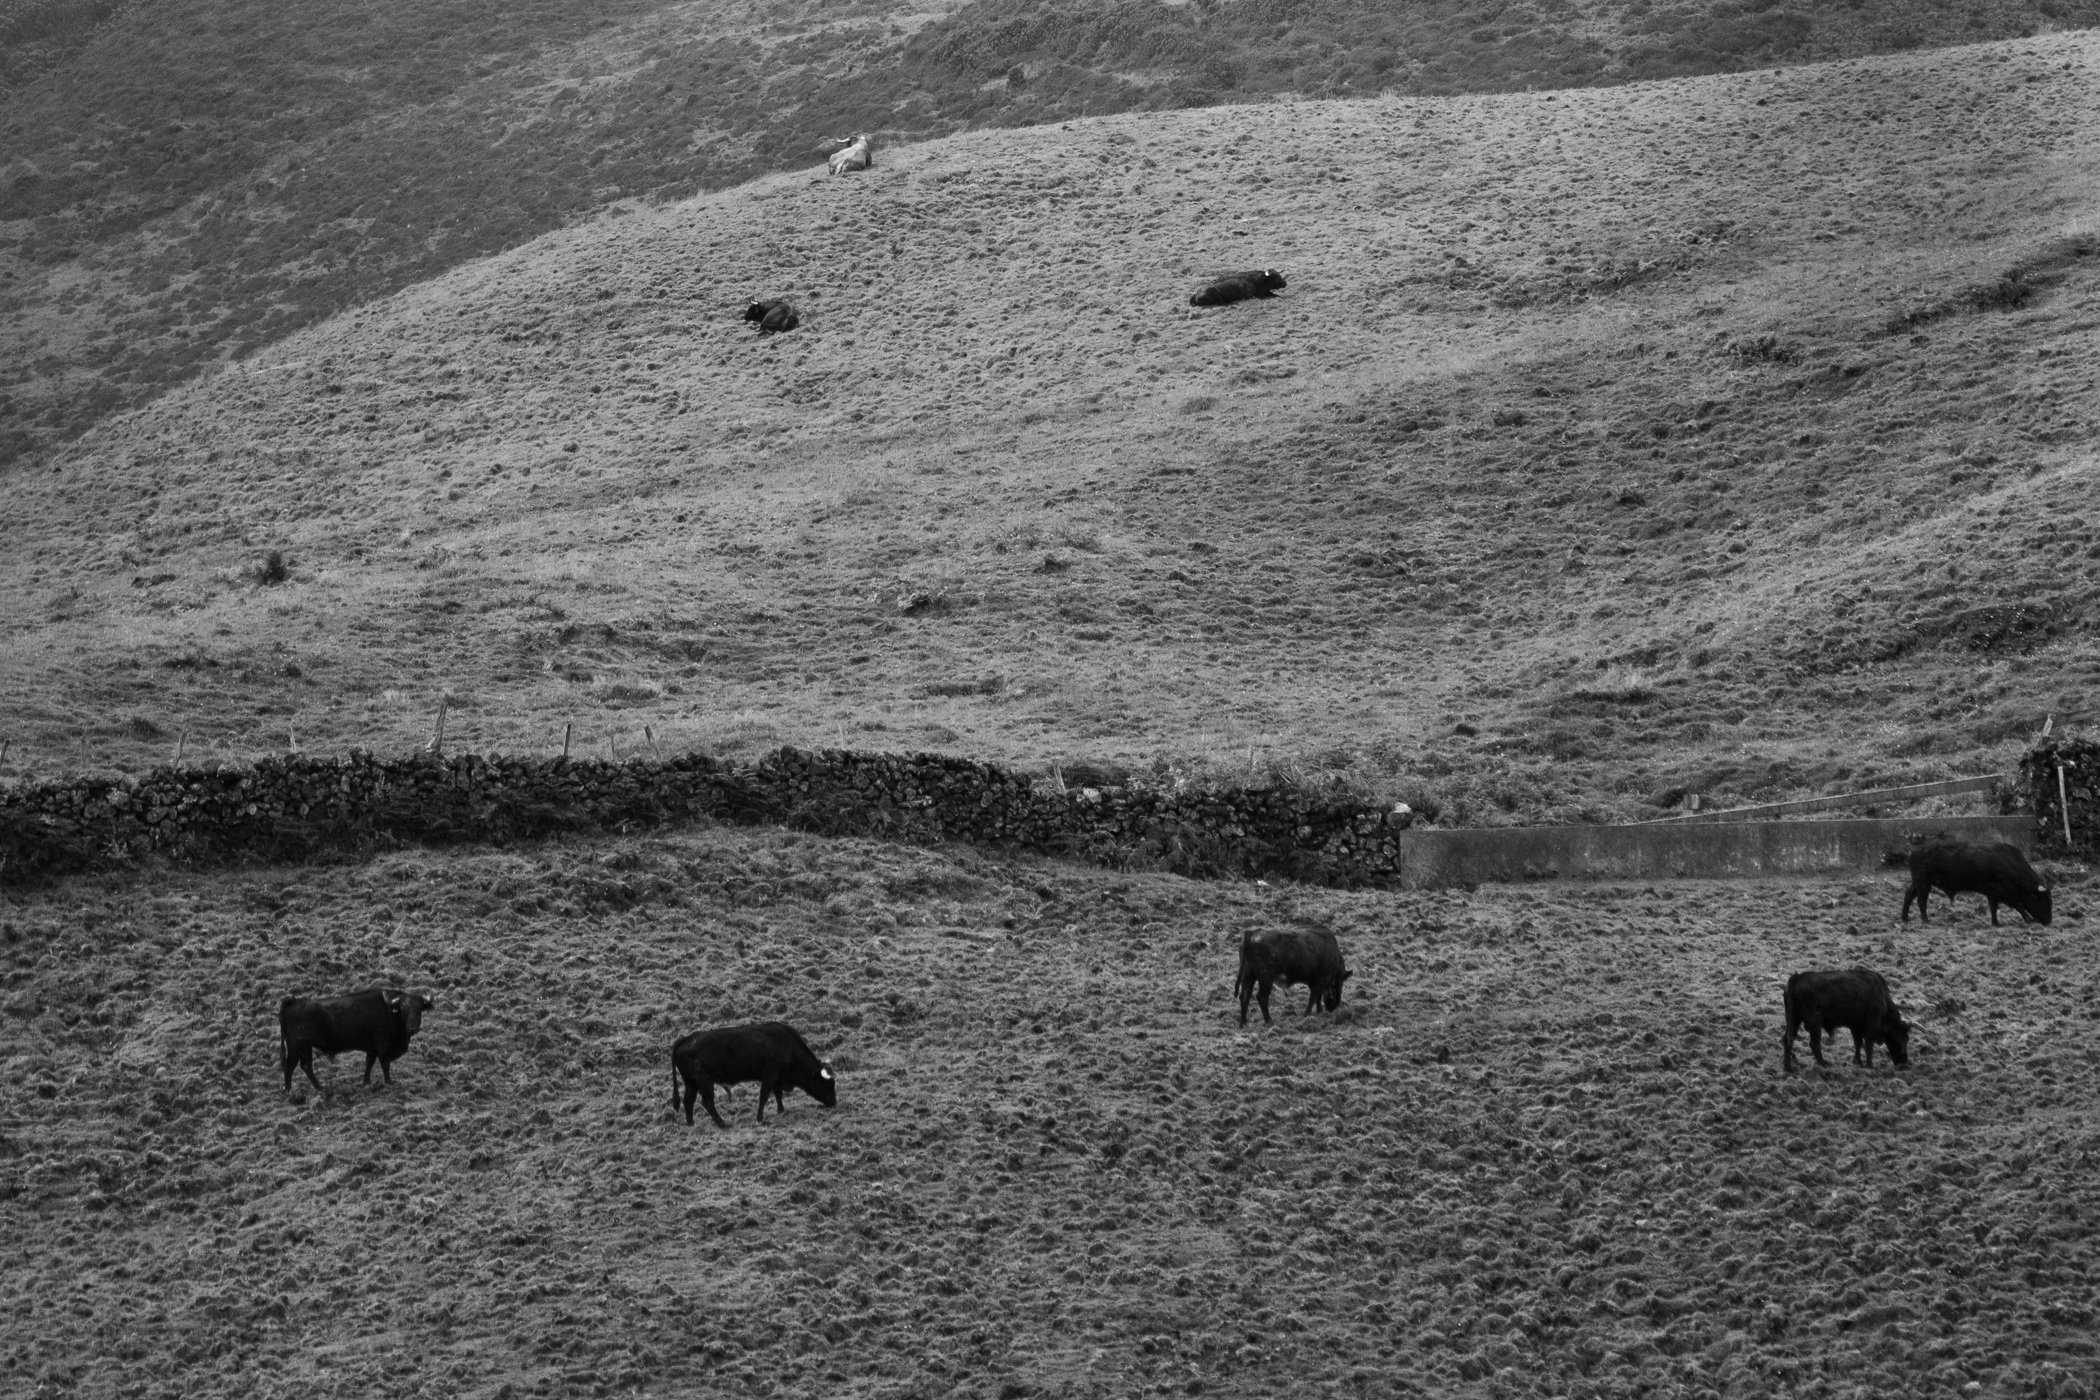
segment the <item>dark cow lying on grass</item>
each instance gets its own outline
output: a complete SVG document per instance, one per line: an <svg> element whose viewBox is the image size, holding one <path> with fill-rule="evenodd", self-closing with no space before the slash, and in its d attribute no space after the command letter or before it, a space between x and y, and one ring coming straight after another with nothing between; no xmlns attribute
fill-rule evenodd
<svg viewBox="0 0 2100 1400"><path fill-rule="evenodd" d="M728 1127L714 1106L714 1086L757 1081L760 1087L757 1121L762 1122L768 1094L784 1113L783 1088L797 1087L828 1108L836 1105L836 1083L830 1067L815 1056L798 1032L783 1022L770 1022L696 1032L678 1040L671 1051L674 1071L673 1108L682 1106L688 1125L694 1121L693 1105L696 1094L718 1126Z"/></svg>
<svg viewBox="0 0 2100 1400"><path fill-rule="evenodd" d="M1316 1004L1331 1013L1340 1005L1343 984L1352 974L1344 965L1337 940L1329 931L1250 931L1243 936L1235 993L1240 1005L1240 1024L1245 1026L1250 998L1258 1001L1266 1023L1271 1021L1270 998L1273 984L1306 985L1310 991L1306 1013L1311 1014Z"/></svg>
<svg viewBox="0 0 2100 1400"><path fill-rule="evenodd" d="M1913 899L1921 921L1929 921L1927 906L1931 889L1943 890L1950 903L1955 895L1966 892L1981 893L1988 902L1992 925L1997 926L1999 904L2011 905L2025 919L2048 926L2052 919L2051 893L2016 846L2006 842L1982 843L1941 836L1928 839L1913 848L1908 859L1911 880L1902 904L1901 919L1907 923Z"/></svg>
<svg viewBox="0 0 2100 1400"><path fill-rule="evenodd" d="M1287 285L1283 275L1274 269L1238 273L1217 279L1191 296L1190 305L1201 307L1225 305L1249 299L1268 299Z"/></svg>
<svg viewBox="0 0 2100 1400"><path fill-rule="evenodd" d="M387 1084L391 1083L390 1064L405 1053L424 1013L434 1004L424 995L395 988L373 988L341 996L325 998L286 997L280 1004L281 1055L286 1091L290 1092L294 1067L302 1068L317 1090L321 1088L312 1063L315 1050L333 1059L339 1053L362 1051L367 1056L362 1081L368 1085L372 1066L377 1061Z"/></svg>
<svg viewBox="0 0 2100 1400"><path fill-rule="evenodd" d="M741 318L748 322L757 322L760 334L781 332L794 329L799 323L799 316L792 304L782 298L751 302Z"/></svg>
<svg viewBox="0 0 2100 1400"><path fill-rule="evenodd" d="M1874 1044L1886 1044L1890 1058L1899 1068L1908 1064L1909 1027L1895 1005L1884 977L1864 967L1847 970L1798 972L1789 978L1784 994L1785 1028L1783 1039L1783 1068L1790 1073L1796 1068L1794 1041L1798 1030L1806 1026L1815 1063L1826 1066L1821 1046L1822 1036L1842 1026L1852 1032L1854 1062L1872 1066Z"/></svg>

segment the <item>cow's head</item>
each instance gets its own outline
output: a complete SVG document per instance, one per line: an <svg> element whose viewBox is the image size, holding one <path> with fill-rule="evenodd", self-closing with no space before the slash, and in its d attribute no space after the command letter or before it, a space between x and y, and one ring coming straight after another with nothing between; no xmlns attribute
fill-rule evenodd
<svg viewBox="0 0 2100 1400"><path fill-rule="evenodd" d="M423 1012L431 1008L433 1004L429 998L419 993L403 991L399 989L387 989L383 994L389 1009L399 1017L404 1033L411 1036L419 1030Z"/></svg>
<svg viewBox="0 0 2100 1400"><path fill-rule="evenodd" d="M820 1062L816 1078L809 1091L812 1097L820 1104L827 1107L835 1106L837 1100L835 1075L827 1063Z"/></svg>
<svg viewBox="0 0 2100 1400"><path fill-rule="evenodd" d="M1343 970L1335 980L1329 984L1322 999L1321 1004L1326 1011L1331 1012L1337 1010L1341 1002L1342 983L1354 974L1349 970Z"/></svg>
<svg viewBox="0 0 2100 1400"><path fill-rule="evenodd" d="M1912 1026L1901 1019L1900 1015L1896 1015L1884 1024L1883 1039L1892 1062L1899 1067L1907 1066L1909 1061L1908 1046Z"/></svg>
<svg viewBox="0 0 2100 1400"><path fill-rule="evenodd" d="M767 307L763 302L753 301L748 306L742 317L747 322L761 322L769 311Z"/></svg>
<svg viewBox="0 0 2100 1400"><path fill-rule="evenodd" d="M1261 278L1269 290L1278 290L1284 288L1287 284L1286 280L1279 270L1271 268L1263 270Z"/></svg>
<svg viewBox="0 0 2100 1400"><path fill-rule="evenodd" d="M2053 915L2051 896L2049 886L2037 884L2031 891L2024 894L2016 903L2024 917L2046 926L2051 924Z"/></svg>

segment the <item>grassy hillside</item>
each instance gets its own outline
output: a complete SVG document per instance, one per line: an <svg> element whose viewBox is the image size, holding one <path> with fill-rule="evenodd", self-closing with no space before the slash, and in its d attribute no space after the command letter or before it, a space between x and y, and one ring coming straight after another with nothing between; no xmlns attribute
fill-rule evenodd
<svg viewBox="0 0 2100 1400"><path fill-rule="evenodd" d="M2095 650L2096 96L2100 40L2077 36L1792 71L1546 95L1289 104L1113 118L896 148L860 179L799 173L566 231L331 322L90 435L10 489L0 620L12 640L0 700L13 773L166 759L185 729L191 755L419 743L443 695L454 745L547 751L570 722L593 752L690 743L743 753L780 741L950 748L1028 763L1085 757L1185 771L1331 773L1368 786L1426 783L1454 821L1657 815L1684 794L1761 798L2004 767L2047 714L2090 713ZM1185 296L1211 269L1277 264L1292 281L1276 301L1196 313ZM786 293L804 304L804 328L761 342L735 314L749 295Z"/></svg>
<svg viewBox="0 0 2100 1400"><path fill-rule="evenodd" d="M2100 0L1879 0L1795 9L1763 0L1508 5L1501 0L1269 0L1169 5L1150 0L986 0L905 6L888 0L772 0L751 4L611 0L591 6L444 0L381 9L337 0L24 1L0 15L0 458L23 458L224 361L246 357L296 329L606 208L677 197L815 163L824 137L866 128L897 140L1111 113L1301 96L1458 93L1587 86L1942 45L2100 22Z"/></svg>
<svg viewBox="0 0 2100 1400"><path fill-rule="evenodd" d="M0 1354L19 1393L98 1396L630 1395L1127 1397L1132 1395L1573 1396L1772 1394L2080 1396L2093 1373L2096 1240L2094 996L2082 894L2060 887L2056 928L1991 930L1976 900L1894 937L1891 880L1356 895L1133 878L782 833L710 833L524 852L391 855L361 866L75 882L9 900L0 1084L0 1225L10 1242ZM725 1105L728 1130L672 1117L668 1045L699 1025L788 1017L839 1069L836 1109L794 1093L759 1126L749 1085ZM1911 1068L1779 1073L1780 989L1792 969L1863 961L1882 968L1917 1031ZM389 1087L360 1087L361 1056L318 1063L326 1091L285 1094L277 1067L276 998L368 984L379 977L426 989L436 1004ZM1291 994L1241 1032L1229 996L1238 933L1277 925L1335 929L1355 972L1339 1015L1306 1018Z"/></svg>

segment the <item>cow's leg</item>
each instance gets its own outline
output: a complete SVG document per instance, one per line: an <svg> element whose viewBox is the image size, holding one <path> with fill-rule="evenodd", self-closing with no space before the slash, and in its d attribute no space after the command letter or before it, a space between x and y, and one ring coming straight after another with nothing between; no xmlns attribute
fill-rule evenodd
<svg viewBox="0 0 2100 1400"><path fill-rule="evenodd" d="M1800 1023L1790 1020L1782 1037L1783 1053L1783 1071L1790 1073L1795 1071L1797 1067L1794 1045Z"/></svg>
<svg viewBox="0 0 2100 1400"><path fill-rule="evenodd" d="M1270 981L1262 980L1257 984L1256 999L1264 1017L1265 1024L1272 1021L1270 1006L1270 1001L1273 985Z"/></svg>
<svg viewBox="0 0 2100 1400"><path fill-rule="evenodd" d="M777 1086L776 1082L761 1078L759 1091L757 1121L762 1123L765 1111L768 1095L777 1092Z"/></svg>
<svg viewBox="0 0 2100 1400"><path fill-rule="evenodd" d="M1986 896L1989 907L1991 922L1994 927L1999 926L1999 919L1998 915L1999 903L1994 897Z"/></svg>
<svg viewBox="0 0 2100 1400"><path fill-rule="evenodd" d="M729 1126L716 1110L712 1082L703 1079L699 1082L698 1089L703 1105L710 1116L719 1126L725 1128ZM687 1104L691 1104L689 1095Z"/></svg>
<svg viewBox="0 0 2100 1400"><path fill-rule="evenodd" d="M288 1040L281 1039L280 1044L281 1066L283 1073L286 1093L290 1093L296 1058Z"/></svg>
<svg viewBox="0 0 2100 1400"><path fill-rule="evenodd" d="M1308 1016L1312 1015L1316 1007L1320 989L1317 983L1308 984L1308 1003L1304 1014Z"/></svg>
<svg viewBox="0 0 2100 1400"><path fill-rule="evenodd" d="M363 1074L363 1084L369 1085L371 1070L377 1058L376 1056L368 1052Z"/></svg>
<svg viewBox="0 0 2100 1400"><path fill-rule="evenodd" d="M1917 883L1913 882L1906 889L1902 904L1900 921L1908 923L1910 916L1910 912L1913 902L1918 901L1921 920L1925 918L1924 906Z"/></svg>
<svg viewBox="0 0 2100 1400"><path fill-rule="evenodd" d="M1243 1028L1247 1021L1249 1006L1254 994L1254 982L1249 979L1241 982L1237 989L1240 1008L1239 1023Z"/></svg>
<svg viewBox="0 0 2100 1400"><path fill-rule="evenodd" d="M314 1068L312 1046L302 1048L298 1060L316 1091L322 1089Z"/></svg>
<svg viewBox="0 0 2100 1400"><path fill-rule="evenodd" d="M391 1085L390 1062L386 1057L381 1057L379 1063L385 1083Z"/></svg>
<svg viewBox="0 0 2100 1400"><path fill-rule="evenodd" d="M1822 1039L1823 1027L1818 1020L1810 1020L1807 1025L1810 1046L1814 1060L1820 1066L1828 1066L1822 1051Z"/></svg>

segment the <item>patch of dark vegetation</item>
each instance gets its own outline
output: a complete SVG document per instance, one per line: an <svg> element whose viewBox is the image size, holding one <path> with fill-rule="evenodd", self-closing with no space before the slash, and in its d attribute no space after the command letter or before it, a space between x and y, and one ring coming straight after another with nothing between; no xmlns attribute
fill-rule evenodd
<svg viewBox="0 0 2100 1400"><path fill-rule="evenodd" d="M2085 233L2058 238L1989 281L1974 284L1934 303L1892 316L1883 328L1890 335L1908 332L1919 327L1959 315L2011 311L2028 307L2038 296L2060 284L2081 266L2091 266L2100 248L2100 235Z"/></svg>
<svg viewBox="0 0 2100 1400"><path fill-rule="evenodd" d="M974 696L988 696L998 694L1004 687L1004 678L996 674L975 678L945 679L928 683L925 688L927 695L941 697Z"/></svg>

